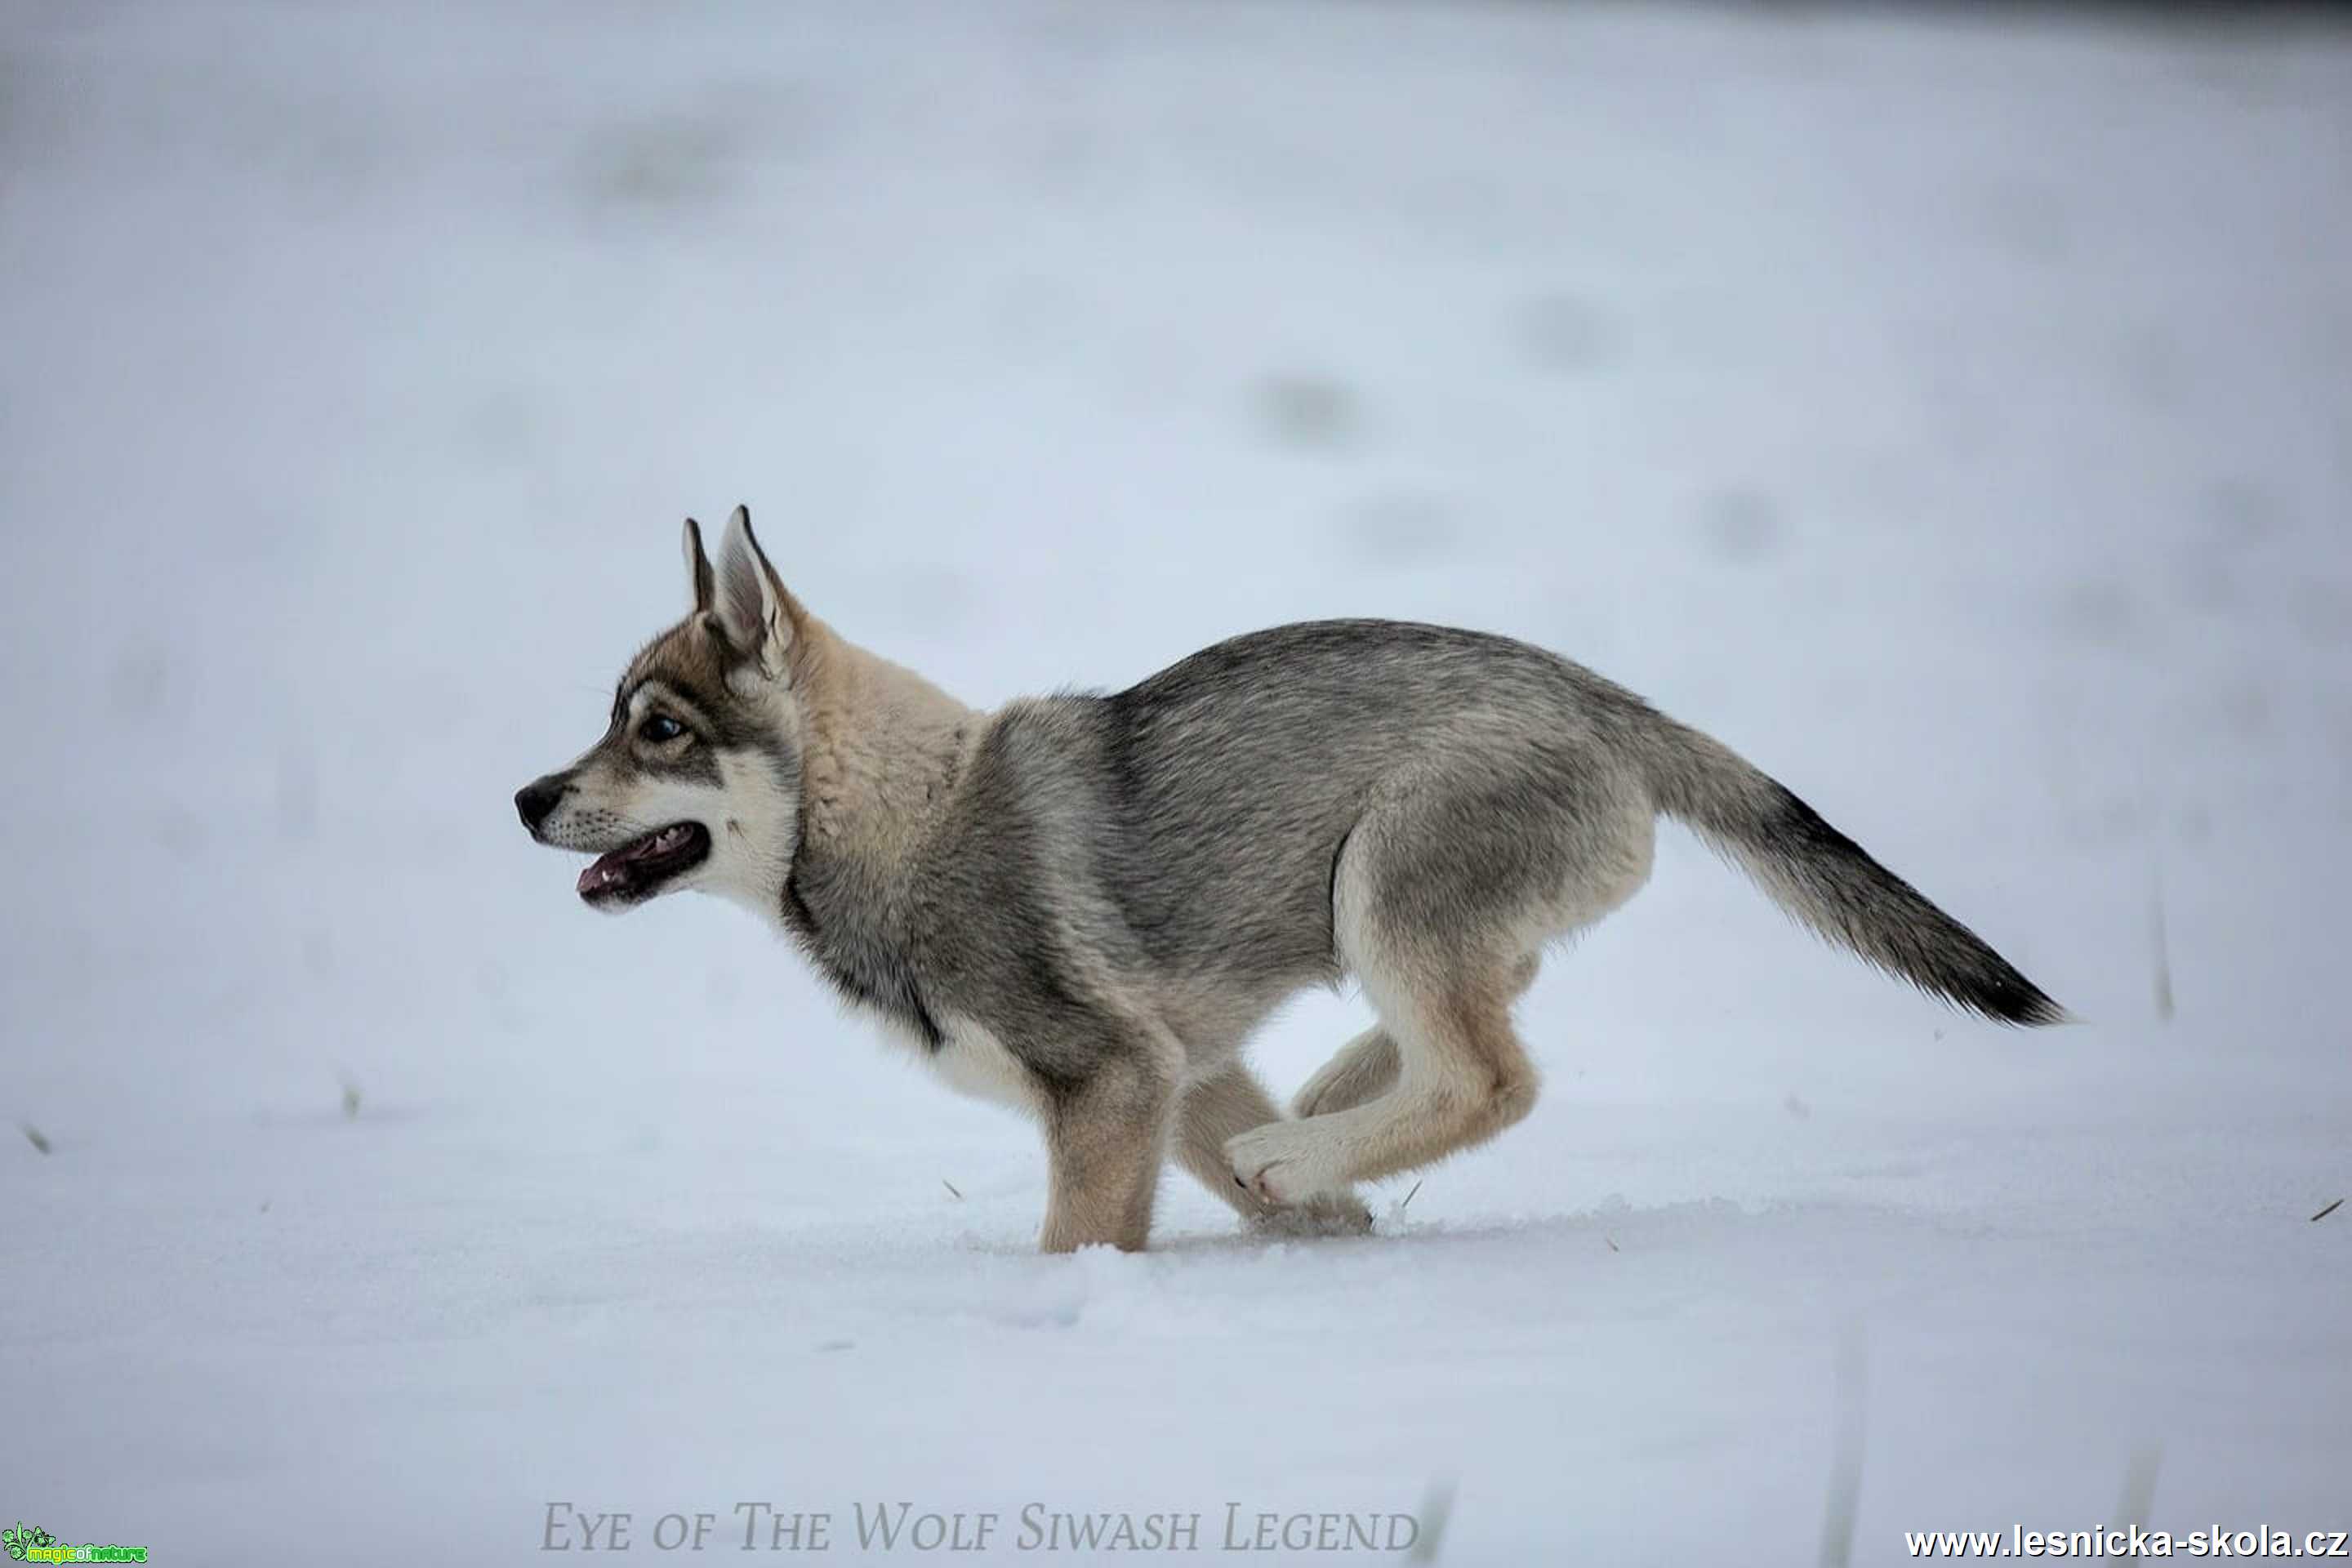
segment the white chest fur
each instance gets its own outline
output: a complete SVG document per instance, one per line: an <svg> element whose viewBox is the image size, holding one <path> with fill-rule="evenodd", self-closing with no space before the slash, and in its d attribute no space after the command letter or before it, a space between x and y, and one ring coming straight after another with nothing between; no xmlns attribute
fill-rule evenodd
<svg viewBox="0 0 2352 1568"><path fill-rule="evenodd" d="M949 1087L966 1096L1004 1105L1034 1116L1042 1110L1035 1080L992 1033L971 1020L949 1016L940 1019L943 1042L935 1049L909 1030L885 1025L884 1032L896 1045L910 1052Z"/></svg>

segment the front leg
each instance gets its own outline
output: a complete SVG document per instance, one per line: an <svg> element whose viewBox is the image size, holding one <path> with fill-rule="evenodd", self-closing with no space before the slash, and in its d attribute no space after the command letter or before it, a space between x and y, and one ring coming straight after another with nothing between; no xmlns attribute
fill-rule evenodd
<svg viewBox="0 0 2352 1568"><path fill-rule="evenodd" d="M1110 1245L1126 1251L1140 1251L1146 1244L1172 1104L1172 1087L1160 1065L1135 1054L1097 1061L1083 1079L1056 1084L1046 1092L1044 1120L1048 1151L1050 1194L1040 1246L1045 1253L1068 1252L1087 1245Z"/></svg>

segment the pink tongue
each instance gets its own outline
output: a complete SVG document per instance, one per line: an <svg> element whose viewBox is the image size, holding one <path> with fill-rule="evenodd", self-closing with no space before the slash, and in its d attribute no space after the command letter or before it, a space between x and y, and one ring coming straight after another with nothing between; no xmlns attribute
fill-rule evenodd
<svg viewBox="0 0 2352 1568"><path fill-rule="evenodd" d="M685 829L674 826L643 837L601 857L583 871L578 880L577 890L583 894L628 880L624 867L626 862L642 859L659 854L683 841Z"/></svg>

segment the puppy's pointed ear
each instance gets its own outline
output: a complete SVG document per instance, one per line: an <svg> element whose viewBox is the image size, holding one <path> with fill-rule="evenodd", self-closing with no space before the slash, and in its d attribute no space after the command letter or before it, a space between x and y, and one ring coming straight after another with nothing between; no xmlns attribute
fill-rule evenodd
<svg viewBox="0 0 2352 1568"><path fill-rule="evenodd" d="M700 531L695 519L689 517L685 521L683 531L683 549L689 579L693 614L699 615L714 608L715 583L712 567L704 551Z"/></svg>
<svg viewBox="0 0 2352 1568"><path fill-rule="evenodd" d="M805 613L784 588L752 532L747 507L739 505L730 516L724 535L718 572L716 613L730 644L751 658L770 679L786 676L797 637L801 637Z"/></svg>

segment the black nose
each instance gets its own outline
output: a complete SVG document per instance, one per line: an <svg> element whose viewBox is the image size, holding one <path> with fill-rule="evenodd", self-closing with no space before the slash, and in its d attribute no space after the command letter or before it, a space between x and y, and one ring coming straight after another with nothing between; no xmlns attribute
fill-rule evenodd
<svg viewBox="0 0 2352 1568"><path fill-rule="evenodd" d="M514 797L517 809L523 825L535 834L566 791L567 785L551 778L541 778L524 787Z"/></svg>

